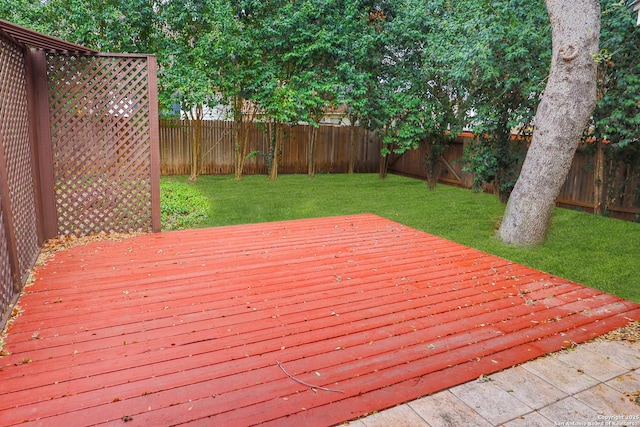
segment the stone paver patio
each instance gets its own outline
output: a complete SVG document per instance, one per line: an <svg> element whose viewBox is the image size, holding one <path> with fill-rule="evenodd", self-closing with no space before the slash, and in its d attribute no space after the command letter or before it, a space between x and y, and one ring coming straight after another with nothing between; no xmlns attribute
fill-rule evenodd
<svg viewBox="0 0 640 427"><path fill-rule="evenodd" d="M494 426L519 427L584 425L589 426L640 426L640 404L632 402L640 390L640 342L631 343L622 341L596 341L580 345L571 351L564 351L536 359L517 366L372 415L350 423L350 427L403 427Z"/></svg>

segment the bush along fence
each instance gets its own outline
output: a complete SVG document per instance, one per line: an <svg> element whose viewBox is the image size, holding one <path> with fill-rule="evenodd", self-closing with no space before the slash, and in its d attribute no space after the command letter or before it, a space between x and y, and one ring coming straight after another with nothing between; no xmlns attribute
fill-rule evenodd
<svg viewBox="0 0 640 427"><path fill-rule="evenodd" d="M558 205L593 213L606 214L622 219L636 221L640 220L639 174L628 165L611 160L604 156L602 148L592 143L584 143L578 151L567 179L558 198ZM200 174L234 174L233 121L203 121ZM162 120L160 127L161 172L165 175L186 175L190 174L191 136L192 129L188 121L172 120ZM317 173L347 173L350 153L349 146L351 130L349 126L321 125L318 131L317 150ZM475 135L465 132L452 141L440 158L440 173L439 182L472 189L475 175L465 171L465 165L462 161L467 146L475 142ZM304 125L290 127L280 153L280 173L307 173L307 143L312 127ZM375 173L380 171L380 143L373 133L356 126L354 155L355 172ZM425 167L426 145L421 143L417 149L408 151L400 155L392 154L388 162L388 171L425 180L428 172ZM250 128L249 151L255 154L245 163L244 174L268 174L268 164L264 157L258 153L267 153L269 149L268 135L259 124L253 123ZM497 189L491 184L485 184L483 191L497 194Z"/></svg>
<svg viewBox="0 0 640 427"><path fill-rule="evenodd" d="M640 171L624 163L610 159L605 155L602 144L582 143L575 156L571 168L557 200L557 206L580 210L591 213L602 214L621 219L640 222ZM468 188L473 186L473 174L464 171L465 167L461 160L468 145L473 143L475 139L472 134L463 134L450 143L441 160L443 164L439 181L448 184ZM389 165L390 172L426 179L427 174L424 167L425 147L421 144L418 149L407 152ZM482 186L484 191L497 194L497 188L490 184Z"/></svg>
<svg viewBox="0 0 640 427"><path fill-rule="evenodd" d="M79 236L103 232L160 231L158 120L155 56L142 55L110 55L52 38L0 20L0 157L0 330L7 321L45 240L59 236Z"/></svg>

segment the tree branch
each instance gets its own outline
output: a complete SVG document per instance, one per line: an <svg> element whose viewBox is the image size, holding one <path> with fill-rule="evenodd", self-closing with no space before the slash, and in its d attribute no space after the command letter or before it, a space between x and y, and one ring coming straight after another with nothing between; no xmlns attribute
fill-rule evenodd
<svg viewBox="0 0 640 427"><path fill-rule="evenodd" d="M277 364L280 368L288 377L297 382L313 389L318 389L330 392L344 393L344 391L340 390L327 388L310 384L296 378L287 372L284 368L281 362L280 362L276 360Z"/></svg>

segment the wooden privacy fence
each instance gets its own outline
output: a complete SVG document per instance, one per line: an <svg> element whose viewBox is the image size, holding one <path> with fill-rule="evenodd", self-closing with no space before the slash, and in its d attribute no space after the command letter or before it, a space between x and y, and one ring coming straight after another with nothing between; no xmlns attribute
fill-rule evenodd
<svg viewBox="0 0 640 427"><path fill-rule="evenodd" d="M204 120L202 128L203 136L200 174L233 174L234 168L233 121L214 121ZM161 120L160 132L161 171L163 175L188 175L190 171L191 139L191 127L189 121L171 120ZM323 125L318 129L317 144L317 173L343 173L348 171L350 130L348 126ZM307 143L312 127L307 125L296 125L288 129L280 155L279 172L284 173L307 173ZM355 144L355 172L369 173L378 171L380 147L377 143L372 143L373 133L356 126L354 138ZM258 123L250 123L249 152L269 153L269 142L266 134ZM247 160L244 170L245 174L268 174L266 160L259 154Z"/></svg>
<svg viewBox="0 0 640 427"><path fill-rule="evenodd" d="M557 200L559 206L577 209L592 213L597 211L598 206L604 206L612 217L634 221L640 220L640 196L637 192L639 176L623 163L616 165L603 161L598 168L598 152L592 149L586 144L582 144L575 156L570 171ZM474 141L473 134L463 134L452 142L442 156L445 164L441 171L440 182L471 189L473 181L473 174L462 171L465 165L461 162L466 146ZM418 149L407 152L391 163L389 170L396 173L426 179L427 174L424 166L425 148L422 144ZM489 192L498 192L490 184L483 188ZM602 170L615 170L614 175L602 173ZM609 190L613 190L615 197L610 197ZM600 184L601 191L597 191Z"/></svg>
<svg viewBox="0 0 640 427"><path fill-rule="evenodd" d="M581 209L593 213L601 213L606 212L613 217L633 221L640 221L640 174L624 163L613 164L611 160L606 159L603 152L595 150L587 144L583 144L579 149L574 158L571 169L557 200L559 206Z"/></svg>
<svg viewBox="0 0 640 427"><path fill-rule="evenodd" d="M26 282L44 241L53 237L71 235L79 236L103 232L160 231L158 118L155 57L146 55L108 55L46 36L0 20L0 328L7 321L12 307Z"/></svg>
<svg viewBox="0 0 640 427"><path fill-rule="evenodd" d="M462 159L466 145L474 140L473 134L469 133L462 134L451 142L441 157L442 167L439 182L471 189L473 182L473 174L462 171L465 165L460 160ZM395 173L423 179L427 179L427 172L425 167L426 151L426 146L422 142L417 149L409 151L392 159L389 164L389 171Z"/></svg>
<svg viewBox="0 0 640 427"><path fill-rule="evenodd" d="M640 210L636 203L640 197L637 193L638 177L625 165L600 164L600 169L613 169L617 172L612 176L597 171L598 155L583 144L577 153L567 179L557 200L559 206L579 209L593 213L600 205L605 206L611 216L628 220L639 220ZM233 121L204 121L202 154L200 173L205 174L234 174L233 163L234 149L232 136ZM160 128L161 172L166 175L186 175L190 174L191 127L188 121L163 120ZM344 173L348 171L350 127L346 126L322 125L318 131L318 144L317 173ZM441 158L442 167L439 182L471 189L474 175L463 171L465 165L461 162L466 146L475 140L473 133L463 133L451 142ZM280 173L307 173L307 143L311 126L298 125L291 128L283 147L281 156ZM379 171L381 145L373 133L356 126L355 147L355 172L374 173ZM425 158L426 151L425 144L421 144L417 149L408 151L401 155L392 154L389 164L389 172L426 179ZM267 152L269 146L266 134L255 122L250 129L250 151ZM244 172L248 174L264 174L269 173L263 157L257 156L247 161ZM611 198L607 189L617 189L617 196ZM485 185L485 191L496 192L492 185Z"/></svg>

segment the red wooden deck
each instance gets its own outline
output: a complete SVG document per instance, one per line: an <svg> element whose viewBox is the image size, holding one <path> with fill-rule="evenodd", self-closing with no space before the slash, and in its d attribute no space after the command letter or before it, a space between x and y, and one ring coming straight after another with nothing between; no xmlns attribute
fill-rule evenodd
<svg viewBox="0 0 640 427"><path fill-rule="evenodd" d="M19 302L24 312L10 328L5 350L12 353L0 359L0 424L60 426L102 424L153 426L178 425L333 425L479 377L604 333L640 318L638 305L371 215L352 216L249 225L147 235L119 242L98 242L64 252L37 269L36 282Z"/></svg>

